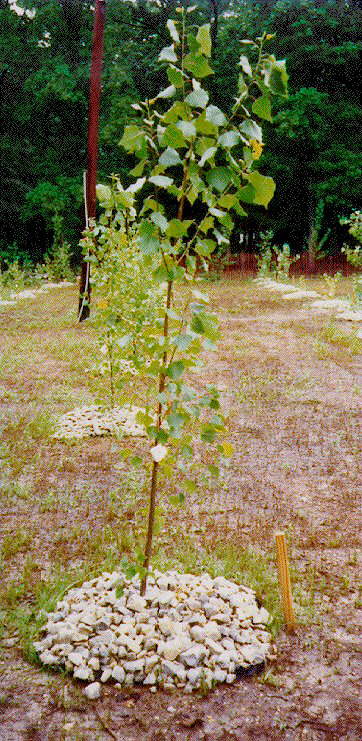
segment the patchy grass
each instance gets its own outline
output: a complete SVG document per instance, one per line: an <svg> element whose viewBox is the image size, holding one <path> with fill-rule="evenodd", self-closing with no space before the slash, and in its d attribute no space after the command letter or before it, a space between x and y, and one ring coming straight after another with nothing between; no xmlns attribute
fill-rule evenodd
<svg viewBox="0 0 362 741"><path fill-rule="evenodd" d="M162 500L164 523L156 540L154 563L158 568L177 568L195 573L207 571L234 579L254 588L258 598L273 615L273 633L277 635L283 623L278 590L273 537L274 529L282 528L288 533L296 609L299 621L306 625L324 618L322 595L347 595L357 566L352 557L341 580L329 580L323 570L299 561L304 550L329 548L338 553L346 537L353 548L356 542L357 482L357 387L352 363L361 348L354 333L348 333L314 313L304 320L283 299L235 276L208 285L212 307L220 314L223 333L219 351L205 361L205 369L196 380L201 385L215 380L224 384L230 438L235 450L230 465L223 464L220 479L213 480L198 469L198 491L188 497L185 508L175 509L167 499L177 488L177 481L164 483ZM94 368L97 360L96 333L91 321L79 326L75 322L76 289L65 288L8 309L0 316L0 350L5 358L0 368L0 408L2 431L0 454L0 504L3 516L0 595L3 633L18 636L25 657L37 661L31 643L45 616L67 589L104 570L117 569L124 554L132 561L144 543L148 472L132 468L119 455L125 444L136 455L142 455L146 442L135 438L124 442L109 438L62 442L51 438L57 415L98 398L108 400L108 380ZM348 290L344 278L335 287L339 292ZM307 288L316 287L319 279L306 280ZM357 607L361 602L358 595L353 598Z"/></svg>
<svg viewBox="0 0 362 741"><path fill-rule="evenodd" d="M326 343L327 342L340 348L346 348L351 355L357 355L362 353L362 341L358 336L357 329L347 332L333 322L330 322L320 330L319 336L321 341Z"/></svg>

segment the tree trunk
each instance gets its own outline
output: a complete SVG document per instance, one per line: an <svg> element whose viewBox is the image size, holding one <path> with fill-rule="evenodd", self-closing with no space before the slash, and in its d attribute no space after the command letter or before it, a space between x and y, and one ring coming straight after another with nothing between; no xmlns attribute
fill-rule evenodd
<svg viewBox="0 0 362 741"><path fill-rule="evenodd" d="M309 209L309 230L308 245L307 266L307 270L308 274L315 274L316 270L316 246L317 235L315 223L315 209L314 205L310 204Z"/></svg>
<svg viewBox="0 0 362 741"><path fill-rule="evenodd" d="M145 549L145 556L143 566L146 572L141 581L140 593L142 597L146 589L149 566L152 553L152 544L154 525L156 502L157 480L158 464L155 460L153 463L150 498L150 504L148 522L148 526L147 539Z"/></svg>
<svg viewBox="0 0 362 741"><path fill-rule="evenodd" d="M101 88L102 62L106 5L104 0L96 0L92 50L92 58L90 80L90 92L88 122L88 156L86 176L86 195L87 217L95 220L96 214L96 184L98 149L98 129ZM91 293L90 280L90 264L83 259L81 273L78 318L80 322L89 317L90 313L90 297Z"/></svg>

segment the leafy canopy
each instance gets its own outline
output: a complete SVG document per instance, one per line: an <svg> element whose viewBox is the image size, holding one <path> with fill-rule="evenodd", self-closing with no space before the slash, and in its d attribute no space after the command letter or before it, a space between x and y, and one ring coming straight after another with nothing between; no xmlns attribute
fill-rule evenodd
<svg viewBox="0 0 362 741"><path fill-rule="evenodd" d="M101 297L101 322L112 382L128 401L131 397L144 410L136 417L144 426L150 442L149 462L152 466L149 519L145 551L140 567L144 592L157 516L156 497L158 476L162 474L175 503L180 503L188 491L198 489L191 473L201 465L194 459L196 439L207 446L218 445L218 452L225 457L231 455L232 445L217 440L226 433L225 421L220 410L219 391L213 385L201 392L193 386L189 376L201 370L200 352L213 352L219 335L216 316L208 309L208 295L198 289L197 263L207 269L210 256L227 242L235 214L245 214L243 203L267 206L274 193L274 182L255 168L263 147L261 121L270 117L269 99L274 94L287 96L285 63L264 52L265 34L256 42L243 41L244 48L251 42L258 52L256 64L248 64L243 52L237 94L230 116L209 102L209 94L202 86L203 79L214 73L210 65L211 39L209 23L197 28L185 22L189 12L179 8L181 18L167 23L172 42L159 53L159 63L166 68L169 85L154 98L132 105L140 121L125 127L121 144L136 162L131 173L138 179L125 190L117 176L112 177L112 186L97 186L104 212L100 222L85 239L92 253L92 239L98 239L98 250L88 258L93 264L93 281ZM255 112L255 101L262 99Z"/></svg>

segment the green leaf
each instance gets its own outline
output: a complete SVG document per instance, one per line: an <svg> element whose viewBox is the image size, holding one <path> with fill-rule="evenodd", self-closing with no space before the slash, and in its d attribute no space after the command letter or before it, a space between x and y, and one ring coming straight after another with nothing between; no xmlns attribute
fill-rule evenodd
<svg viewBox="0 0 362 741"><path fill-rule="evenodd" d="M209 210L211 214L220 220L220 219L224 219L226 216L226 212L220 210L220 209L211 207Z"/></svg>
<svg viewBox="0 0 362 741"><path fill-rule="evenodd" d="M193 205L197 199L198 198L199 190L192 186L192 187L188 189L186 196L191 205Z"/></svg>
<svg viewBox="0 0 362 741"><path fill-rule="evenodd" d="M234 450L233 446L229 443L225 442L218 446L219 452L221 452L224 457L229 457L233 454Z"/></svg>
<svg viewBox="0 0 362 741"><path fill-rule="evenodd" d="M207 173L206 178L209 185L213 187L217 190L221 192L226 189L229 184L231 180L229 170L225 167L222 166L214 168Z"/></svg>
<svg viewBox="0 0 362 741"><path fill-rule="evenodd" d="M126 193L135 193L139 191L143 186L146 181L145 177L141 178L138 178L135 183L132 184L127 188Z"/></svg>
<svg viewBox="0 0 362 741"><path fill-rule="evenodd" d="M167 188L168 187L174 182L173 179L166 176L160 175L149 176L149 182L150 182L159 187Z"/></svg>
<svg viewBox="0 0 362 741"><path fill-rule="evenodd" d="M125 192L121 192L117 194L117 200L118 204L124 208L128 209L132 208L134 199L133 195L130 193Z"/></svg>
<svg viewBox="0 0 362 741"><path fill-rule="evenodd" d="M112 195L112 191L110 187L110 186L105 185L101 184L97 184L96 187L96 195L100 202L104 203L108 203L110 200Z"/></svg>
<svg viewBox="0 0 362 741"><path fill-rule="evenodd" d="M200 46L202 52L205 56L210 57L211 55L211 47L210 24L205 24L199 28L197 34L196 39Z"/></svg>
<svg viewBox="0 0 362 741"><path fill-rule="evenodd" d="M240 58L239 64L242 68L245 73L246 74L251 77L253 76L253 72L249 61L247 57L243 55Z"/></svg>
<svg viewBox="0 0 362 741"><path fill-rule="evenodd" d="M195 248L195 252L203 257L209 257L216 248L216 243L212 240L205 239L203 240L198 239Z"/></svg>
<svg viewBox="0 0 362 741"><path fill-rule="evenodd" d="M116 599L120 599L123 596L124 592L123 588L121 584L117 584L116 587Z"/></svg>
<svg viewBox="0 0 362 741"><path fill-rule="evenodd" d="M249 139L253 139L257 141L262 142L262 130L260 126L256 122L251 119L247 119L241 124L240 129Z"/></svg>
<svg viewBox="0 0 362 741"><path fill-rule="evenodd" d="M191 72L196 79L205 77L214 73L204 56L197 56L192 53L190 53L185 56L184 61L184 68Z"/></svg>
<svg viewBox="0 0 362 741"><path fill-rule="evenodd" d="M162 283L169 280L169 275L168 271L163 262L161 264L156 267L152 274L154 279L158 282Z"/></svg>
<svg viewBox="0 0 362 741"><path fill-rule="evenodd" d="M185 138L186 139L191 139L191 138L196 136L196 130L195 126L193 122L185 121L178 121L176 125L179 130L181 131Z"/></svg>
<svg viewBox="0 0 362 741"><path fill-rule="evenodd" d="M218 477L219 475L219 467L213 464L209 464L207 467L209 471L213 476Z"/></svg>
<svg viewBox="0 0 362 741"><path fill-rule="evenodd" d="M239 202L240 201L236 201L234 208L237 214L243 218L248 216L247 212L242 208Z"/></svg>
<svg viewBox="0 0 362 741"><path fill-rule="evenodd" d="M240 73L238 77L238 86L237 88L238 96L241 96L240 100L245 97L248 92L248 87L245 81L245 79L242 73Z"/></svg>
<svg viewBox="0 0 362 741"><path fill-rule="evenodd" d="M191 446L189 445L183 445L181 449L181 455L187 459L189 460L192 458L193 454L193 450Z"/></svg>
<svg viewBox="0 0 362 741"><path fill-rule="evenodd" d="M131 171L130 169L130 174L136 177L138 177L142 176L144 168L147 163L147 159L142 159Z"/></svg>
<svg viewBox="0 0 362 741"><path fill-rule="evenodd" d="M214 342L217 339L219 335L217 327L217 320L212 316L203 312L199 312L201 313L193 314L190 325L191 330L197 334L204 335Z"/></svg>
<svg viewBox="0 0 362 741"><path fill-rule="evenodd" d="M159 212L153 212L150 217L150 218L155 225L159 227L162 232L165 232L168 226L168 222L164 215Z"/></svg>
<svg viewBox="0 0 362 741"><path fill-rule="evenodd" d="M179 35L177 31L176 25L174 21L170 19L168 19L166 25L170 33L172 40L176 43L180 43L180 40Z"/></svg>
<svg viewBox="0 0 362 741"><path fill-rule="evenodd" d="M189 147L180 129L172 122L166 129L163 135L162 140L162 145L177 149L184 147Z"/></svg>
<svg viewBox="0 0 362 741"><path fill-rule="evenodd" d="M189 33L188 35L187 33L187 45L188 49L191 53L196 55L196 56L200 54L200 46L195 36Z"/></svg>
<svg viewBox="0 0 362 741"><path fill-rule="evenodd" d="M149 425L148 427L147 425L146 431L148 436L151 440L155 440L157 439L158 429L156 425Z"/></svg>
<svg viewBox="0 0 362 741"><path fill-rule="evenodd" d="M164 61L170 62L172 63L177 62L177 55L174 50L174 46L172 43L170 46L166 47L163 48L160 53L158 59L159 62Z"/></svg>
<svg viewBox="0 0 362 741"><path fill-rule="evenodd" d="M119 143L127 152L134 153L140 151L145 142L145 135L144 131L135 125L130 125L125 127L124 133L122 138Z"/></svg>
<svg viewBox="0 0 362 741"><path fill-rule="evenodd" d="M207 105L209 98L209 94L203 89L199 89L193 91L186 96L186 102L191 106L204 109Z"/></svg>
<svg viewBox="0 0 362 741"><path fill-rule="evenodd" d="M181 101L176 101L163 116L164 123L169 124L173 124L177 122L180 118L184 120L189 120L191 112L190 106L186 103Z"/></svg>
<svg viewBox="0 0 362 741"><path fill-rule="evenodd" d="M206 120L215 125L216 126L223 126L228 122L223 112L216 106L211 105L206 108L205 112L206 116Z"/></svg>
<svg viewBox="0 0 362 741"><path fill-rule="evenodd" d="M235 131L228 131L221 135L218 139L218 144L225 148L231 148L235 146L240 143L240 135Z"/></svg>
<svg viewBox="0 0 362 741"><path fill-rule="evenodd" d="M253 204L256 191L252 184L248 184L248 185L242 187L239 192L239 196L240 200L246 203Z"/></svg>
<svg viewBox="0 0 362 741"><path fill-rule="evenodd" d="M204 218L199 226L199 230L203 232L205 234L211 229L214 227L214 220L212 217L208 216Z"/></svg>
<svg viewBox="0 0 362 741"><path fill-rule="evenodd" d="M192 495L193 494L197 491L198 487L194 480L190 479L188 479L183 482L183 487L186 491L187 493Z"/></svg>
<svg viewBox="0 0 362 741"><path fill-rule="evenodd" d="M128 580L130 580L137 574L137 570L135 566L133 564L129 564L125 570L125 575Z"/></svg>
<svg viewBox="0 0 362 741"><path fill-rule="evenodd" d="M216 237L218 244L229 244L229 240L222 235L217 229L214 229L214 234Z"/></svg>
<svg viewBox="0 0 362 741"><path fill-rule="evenodd" d="M170 84L175 86L177 88L181 88L183 84L183 75L181 71L180 70L173 66L169 66L167 69L167 74Z"/></svg>
<svg viewBox="0 0 362 741"><path fill-rule="evenodd" d="M174 309L170 308L168 309L166 309L167 316L172 319L176 321L182 321L182 316L181 318Z"/></svg>
<svg viewBox="0 0 362 741"><path fill-rule="evenodd" d="M149 255L157 253L159 246L159 239L157 234L157 230L154 224L147 220L143 220L140 225L140 229L139 230L140 234L139 245L141 252L146 255Z"/></svg>
<svg viewBox="0 0 362 741"><path fill-rule="evenodd" d="M159 429L157 435L157 442L158 442L163 444L167 442L169 438L169 434L165 431L163 429Z"/></svg>
<svg viewBox="0 0 362 741"><path fill-rule="evenodd" d="M178 430L182 428L184 421L184 416L181 414L176 412L172 412L167 416L167 420L168 424Z"/></svg>
<svg viewBox="0 0 362 741"><path fill-rule="evenodd" d="M149 210L156 211L160 210L162 213L164 209L162 205L157 203L158 202L154 199L149 197L145 199L143 207L141 213L147 212Z"/></svg>
<svg viewBox="0 0 362 741"><path fill-rule="evenodd" d="M133 456L130 461L132 466L136 467L140 466L142 462L142 458L138 456Z"/></svg>
<svg viewBox="0 0 362 741"><path fill-rule="evenodd" d="M133 335L131 334L127 334L121 337L116 340L116 344L121 348L123 348L129 345L131 342L133 338Z"/></svg>
<svg viewBox="0 0 362 741"><path fill-rule="evenodd" d="M164 526L164 517L156 517L154 521L153 531L154 535L158 535L161 531Z"/></svg>
<svg viewBox="0 0 362 741"><path fill-rule="evenodd" d="M166 235L169 238L179 238L186 235L188 227L192 222L188 220L189 221L182 222L177 219L172 219L169 223Z"/></svg>
<svg viewBox="0 0 362 741"><path fill-rule="evenodd" d="M288 76L286 71L285 60L279 60L274 63L269 73L265 75L264 80L266 85L268 85L273 93L279 95L283 97L288 97L288 91L287 87L288 81Z"/></svg>
<svg viewBox="0 0 362 741"><path fill-rule="evenodd" d="M176 86L172 84L160 92L157 96L157 98L166 99L173 97L176 91Z"/></svg>
<svg viewBox="0 0 362 741"><path fill-rule="evenodd" d="M171 338L171 343L177 347L181 352L189 350L191 346L193 341L191 337L189 335L185 334L181 334L175 336Z"/></svg>
<svg viewBox="0 0 362 741"><path fill-rule="evenodd" d="M229 209L233 207L235 204L237 200L236 196L231 194L225 194L220 197L220 198L217 203L217 205L223 208Z"/></svg>
<svg viewBox="0 0 362 741"><path fill-rule="evenodd" d="M198 163L200 167L204 167L203 166L207 160L211 159L215 154L217 152L217 148L215 147L211 147L206 150L203 154Z"/></svg>
<svg viewBox="0 0 362 741"><path fill-rule="evenodd" d="M182 162L178 153L178 151L168 146L161 155L159 159L159 164L160 164L166 167L170 166L174 166L179 164Z"/></svg>
<svg viewBox="0 0 362 741"><path fill-rule="evenodd" d="M177 381L180 379L185 369L184 363L183 362L179 360L180 361L175 361L168 366L166 373L166 375L172 379L172 380Z"/></svg>
<svg viewBox="0 0 362 741"><path fill-rule="evenodd" d="M255 194L252 203L258 205L262 205L266 207L272 198L274 194L275 190L275 184L274 180L270 177L264 176L258 172L254 172L245 176L249 182L255 190Z"/></svg>
<svg viewBox="0 0 362 741"><path fill-rule="evenodd" d="M252 109L253 113L254 113L261 118L266 120L272 122L271 109L271 104L269 98L266 96L261 96L253 102Z"/></svg>
<svg viewBox="0 0 362 741"><path fill-rule="evenodd" d="M205 425L202 429L201 436L200 434L201 440L205 443L207 443L212 444L214 441L216 437L216 431L214 427L210 425Z"/></svg>
<svg viewBox="0 0 362 741"><path fill-rule="evenodd" d="M253 48L257 48L257 44L253 41L248 39L243 39L239 42L244 45L249 45L255 47Z"/></svg>
<svg viewBox="0 0 362 741"><path fill-rule="evenodd" d="M204 110L197 118L195 121L195 125L197 132L204 135L209 136L217 135L218 130L216 126L210 122L206 120L206 113Z"/></svg>

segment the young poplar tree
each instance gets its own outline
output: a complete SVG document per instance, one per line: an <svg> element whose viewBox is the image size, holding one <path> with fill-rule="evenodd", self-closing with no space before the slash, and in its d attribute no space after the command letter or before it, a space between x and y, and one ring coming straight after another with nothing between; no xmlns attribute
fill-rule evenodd
<svg viewBox="0 0 362 741"><path fill-rule="evenodd" d="M218 336L217 319L207 308L208 296L197 288L197 264L206 269L212 252L227 243L233 224L233 214L246 215L242 204L257 204L267 207L276 187L272 178L263 175L255 168L263 148L261 120L271 121L271 95L287 96L287 76L284 63L264 51L264 44L273 37L265 34L255 41L241 40L242 49L251 51L254 63L242 53L237 93L231 113L227 115L210 102L208 93L201 83L213 72L210 66L211 47L210 26L194 27L188 23L188 10L179 7L179 20L167 20L172 43L161 51L158 62L166 68L169 85L154 98L132 106L139 115L139 122L126 127L120 144L139 161L131 172L138 180L125 191L116 177L113 189L101 186L103 204L106 209L103 225L97 227L102 260L110 245L119 244L119 254L132 254L132 262L123 259L123 267L117 274L122 288L115 293L127 298L113 315L109 295L105 304L109 326L115 334L114 342L123 364L118 387L127 388L137 374L145 389L145 413L137 417L145 426L150 442L151 468L150 495L146 544L139 570L141 577L141 595L145 592L157 512L158 478L180 477L186 470L185 491L195 491L195 483L187 477L197 438L207 445L217 444L216 437L225 434L224 420L220 411L219 391L211 385L204 394L192 387L186 376L199 365L199 353L213 350ZM226 441L217 445L218 453L229 456L233 449ZM134 207L136 192L144 196L137 218ZM154 286L155 301L150 303L149 276ZM217 466L213 462L208 468L217 474Z"/></svg>

